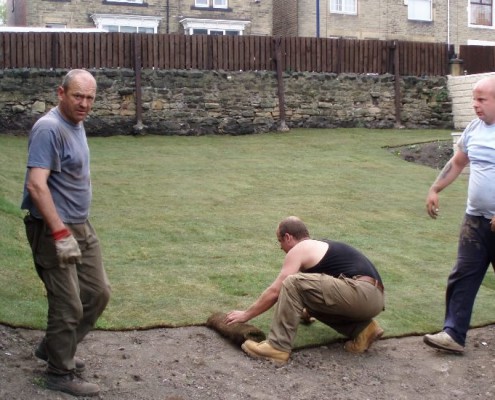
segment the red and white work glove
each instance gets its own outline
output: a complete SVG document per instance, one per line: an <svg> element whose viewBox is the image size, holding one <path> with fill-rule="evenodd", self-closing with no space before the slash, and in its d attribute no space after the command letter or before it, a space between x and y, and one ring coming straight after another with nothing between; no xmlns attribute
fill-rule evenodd
<svg viewBox="0 0 495 400"><path fill-rule="evenodd" d="M52 235L55 241L55 245L57 254L61 267L64 268L68 265L82 262L82 255L80 249L76 240L69 230L66 228L52 233Z"/></svg>

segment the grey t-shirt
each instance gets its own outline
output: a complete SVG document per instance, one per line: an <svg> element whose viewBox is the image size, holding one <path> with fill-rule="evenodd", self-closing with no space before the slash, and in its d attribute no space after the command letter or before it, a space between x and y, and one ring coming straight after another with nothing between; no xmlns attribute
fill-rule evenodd
<svg viewBox="0 0 495 400"><path fill-rule="evenodd" d="M64 223L82 223L87 220L92 196L91 189L89 158L89 149L83 124L74 125L63 118L58 108L56 106L35 123L30 133L28 144L28 153L27 168L37 167L49 169L51 173L47 182L58 213ZM27 191L25 181L23 199L21 208L28 210L35 217L41 218L40 214L34 205Z"/></svg>
<svg viewBox="0 0 495 400"><path fill-rule="evenodd" d="M482 216L490 220L495 214L495 124L491 125L487 125L481 119L475 119L466 127L457 144L460 151L464 152L468 157L470 161L470 172L466 213L475 216Z"/></svg>

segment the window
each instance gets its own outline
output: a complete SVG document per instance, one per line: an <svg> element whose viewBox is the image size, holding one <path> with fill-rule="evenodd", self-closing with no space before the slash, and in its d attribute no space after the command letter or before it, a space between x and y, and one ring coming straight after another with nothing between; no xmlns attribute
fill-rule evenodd
<svg viewBox="0 0 495 400"><path fill-rule="evenodd" d="M207 8L224 8L224 9L228 8L227 0L195 0L195 5L196 7Z"/></svg>
<svg viewBox="0 0 495 400"><path fill-rule="evenodd" d="M93 14L91 16L97 28L103 29L109 32L140 33L157 33L159 23L162 17L155 17L136 15L124 15L102 14Z"/></svg>
<svg viewBox="0 0 495 400"><path fill-rule="evenodd" d="M213 0L213 7L216 8L227 8L227 0Z"/></svg>
<svg viewBox="0 0 495 400"><path fill-rule="evenodd" d="M493 0L470 0L470 24L474 25L487 26L493 26Z"/></svg>
<svg viewBox="0 0 495 400"><path fill-rule="evenodd" d="M44 27L53 29L64 30L66 28L66 24L58 23L48 23L44 25L46 26Z"/></svg>
<svg viewBox="0 0 495 400"><path fill-rule="evenodd" d="M330 0L330 13L351 14L357 14L357 0Z"/></svg>
<svg viewBox="0 0 495 400"><path fill-rule="evenodd" d="M116 25L102 25L102 29L103 29L108 32L134 33L155 33L153 28L139 27L134 26Z"/></svg>
<svg viewBox="0 0 495 400"><path fill-rule="evenodd" d="M432 0L408 0L408 20L425 21L432 21Z"/></svg>
<svg viewBox="0 0 495 400"><path fill-rule="evenodd" d="M184 18L180 22L183 26L186 34L191 35L199 34L218 35L225 35L234 36L243 35L246 26L250 23L249 21L231 20L214 20L206 19Z"/></svg>

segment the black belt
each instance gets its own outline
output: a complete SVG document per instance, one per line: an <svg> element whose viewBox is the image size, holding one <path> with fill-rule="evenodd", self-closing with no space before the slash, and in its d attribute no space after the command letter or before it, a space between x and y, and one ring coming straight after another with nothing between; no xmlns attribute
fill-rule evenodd
<svg viewBox="0 0 495 400"><path fill-rule="evenodd" d="M355 280L360 281L364 281L369 283L376 287L383 293L384 291L384 287L382 283L374 278L373 278L369 276L357 275L352 278Z"/></svg>

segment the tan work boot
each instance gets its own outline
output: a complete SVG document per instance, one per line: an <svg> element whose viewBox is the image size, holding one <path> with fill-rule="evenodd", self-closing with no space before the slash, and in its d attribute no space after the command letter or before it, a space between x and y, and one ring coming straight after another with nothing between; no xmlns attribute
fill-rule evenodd
<svg viewBox="0 0 495 400"><path fill-rule="evenodd" d="M46 388L57 391L59 391L70 394L74 396L84 396L89 397L98 395L100 390L98 385L84 381L72 373L64 375L60 375L52 374L48 373L46 380Z"/></svg>
<svg viewBox="0 0 495 400"><path fill-rule="evenodd" d="M371 320L373 321L355 338L346 342L344 346L345 350L352 353L362 353L368 350L374 341L380 339L384 332L384 331L378 324L375 320Z"/></svg>
<svg viewBox="0 0 495 400"><path fill-rule="evenodd" d="M259 343L252 340L246 340L241 347L248 355L254 358L263 359L269 360L279 366L285 365L288 361L290 354L289 352L281 351L274 348L266 341L263 341Z"/></svg>

